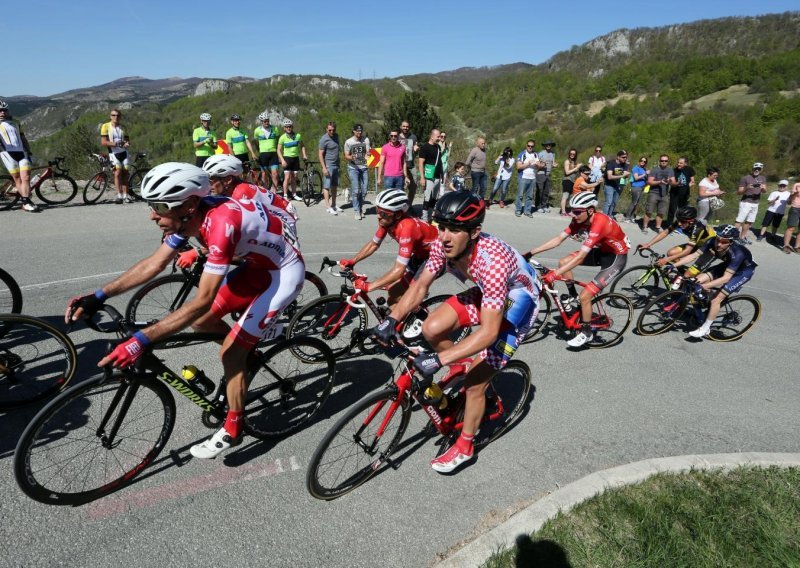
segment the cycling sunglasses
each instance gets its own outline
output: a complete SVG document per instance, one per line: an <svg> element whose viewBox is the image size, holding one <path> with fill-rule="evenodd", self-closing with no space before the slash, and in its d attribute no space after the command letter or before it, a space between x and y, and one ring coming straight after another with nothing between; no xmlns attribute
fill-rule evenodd
<svg viewBox="0 0 800 568"><path fill-rule="evenodd" d="M147 201L148 205L152 211L159 215L165 215L173 209L177 208L183 205L186 201Z"/></svg>

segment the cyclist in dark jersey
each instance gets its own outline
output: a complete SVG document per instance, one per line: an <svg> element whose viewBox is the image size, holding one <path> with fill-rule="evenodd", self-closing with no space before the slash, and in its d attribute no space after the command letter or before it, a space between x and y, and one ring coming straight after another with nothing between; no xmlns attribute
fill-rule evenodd
<svg viewBox="0 0 800 568"><path fill-rule="evenodd" d="M424 376L431 376L444 365L451 365L450 374L456 372L455 367L468 368L464 381L467 391L462 431L457 441L447 452L431 461L432 468L439 472L450 472L474 456L473 439L484 414L486 400L485 393L489 380L510 360L538 314L540 286L535 272L514 248L494 236L480 232L486 210L485 201L470 192L449 192L439 199L435 206L433 218L438 225L438 238L433 244L425 267L386 319L374 331L381 343L388 343L396 333L397 322L419 306L433 282L447 271L462 281L471 280L476 286L452 297L428 315L423 325L423 335L437 353L422 353L414 361L414 365ZM462 327L481 325L475 332L456 344L450 339L451 333Z"/></svg>
<svg viewBox="0 0 800 568"><path fill-rule="evenodd" d="M388 292L387 302L390 308L394 306L407 289L428 258L432 243L437 240L438 232L436 228L418 219L408 215L409 204L405 192L399 189L389 189L380 193L376 199L376 205L379 227L372 240L366 243L353 259L343 259L338 262L344 268L352 267L357 263L367 258L376 252L387 235L397 241L399 245L398 255L391 270L371 283L362 278L355 281L354 286L366 292L377 289L386 288Z"/></svg>
<svg viewBox="0 0 800 568"><path fill-rule="evenodd" d="M707 241L715 236L714 228L707 227L702 223L697 221L697 209L687 205L676 212L676 219L666 230L659 233L648 243L641 245L637 245L637 251L641 249L650 249L655 244L659 242L677 230L688 236L688 243L670 248L665 257L655 262L659 266L664 266L688 255L694 252L704 245Z"/></svg>
<svg viewBox="0 0 800 568"><path fill-rule="evenodd" d="M737 291L752 278L757 266L749 249L736 242L740 235L739 230L732 225L726 224L715 228L716 236L708 241L696 252L678 261L674 266L680 266L695 263L684 273L687 278L694 277L703 290L720 289L713 298L705 322L695 330L688 333L691 337L700 338L709 334L712 323L719 313L721 304L728 296ZM715 261L720 261L717 265L711 266Z"/></svg>
<svg viewBox="0 0 800 568"><path fill-rule="evenodd" d="M630 242L621 227L611 217L596 211L598 201L592 192L581 192L572 196L569 203L573 219L569 226L555 237L526 253L527 258L557 247L569 236L579 234L583 231L588 231L588 235L580 249L559 260L559 268L544 275L543 280L544 284L550 286L560 275L569 280L573 278L572 269L580 265L593 266L601 266L601 270L595 277L580 293L582 331L566 343L571 347L579 347L593 339L593 333L591 329L592 299L625 268ZM578 295L573 282L567 282L569 293L574 297Z"/></svg>

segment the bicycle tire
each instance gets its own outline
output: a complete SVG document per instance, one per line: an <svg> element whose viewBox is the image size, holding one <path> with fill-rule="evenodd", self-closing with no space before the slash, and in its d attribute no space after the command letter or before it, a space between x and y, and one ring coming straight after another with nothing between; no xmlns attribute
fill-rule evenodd
<svg viewBox="0 0 800 568"><path fill-rule="evenodd" d="M14 472L17 483L23 492L34 500L50 505L80 505L113 492L128 484L158 456L171 435L175 419L175 401L167 386L153 377L137 377L130 379L125 373L117 373L109 377L100 377L83 382L63 392L40 411L25 429L17 445L14 458ZM102 437L116 424L122 404L110 406L115 397L130 400L130 405L125 411L111 447L104 447ZM106 430L100 427L107 415Z"/></svg>
<svg viewBox="0 0 800 568"><path fill-rule="evenodd" d="M453 295L441 294L426 299L421 303L419 308L408 315L404 320L400 328L399 334L407 345L415 346L420 345L426 350L432 350L432 347L427 343L422 335L422 329L424 322L427 317L435 308L449 300ZM471 327L465 326L458 329L451 334L450 338L454 343L458 343L471 333Z"/></svg>
<svg viewBox="0 0 800 568"><path fill-rule="evenodd" d="M587 343L588 348L598 349L607 348L617 344L621 341L625 332L633 321L633 306L629 299L622 294L614 293L608 293L595 296L592 300L592 323L593 339ZM620 323L624 320L624 324Z"/></svg>
<svg viewBox="0 0 800 568"><path fill-rule="evenodd" d="M544 292L540 295L539 304L539 311L536 319L534 323L526 334L521 343L524 344L532 342L542 329L544 325L548 320L552 311L552 300L548 293Z"/></svg>
<svg viewBox="0 0 800 568"><path fill-rule="evenodd" d="M660 269L647 265L638 265L623 270L612 283L609 288L609 292L622 294L630 300L633 305L634 309L641 309L654 297L664 292L667 288L662 284Z"/></svg>
<svg viewBox="0 0 800 568"><path fill-rule="evenodd" d="M68 336L46 321L26 315L4 314L0 317L0 410L8 410L41 401L65 389L75 375L77 364L77 354L75 346Z"/></svg>
<svg viewBox="0 0 800 568"><path fill-rule="evenodd" d="M402 438L408 426L411 414L411 405L406 397L402 400L397 401L398 391L394 387L373 393L350 408L325 435L313 453L307 470L306 485L309 493L317 499L331 500L351 492L383 469Z"/></svg>
<svg viewBox="0 0 800 568"><path fill-rule="evenodd" d="M639 334L647 336L661 334L673 327L686 310L688 298L686 292L679 290L674 290L663 293L648 303L641 312L637 320L636 329Z"/></svg>
<svg viewBox="0 0 800 568"><path fill-rule="evenodd" d="M87 182L83 191L83 201L87 204L93 204L97 202L106 190L109 184L107 172L102 171L94 174Z"/></svg>
<svg viewBox="0 0 800 568"><path fill-rule="evenodd" d="M750 295L736 295L725 299L721 304L719 313L712 324L708 338L717 342L727 342L734 341L740 338L758 321L761 311L761 305L758 299Z"/></svg>
<svg viewBox="0 0 800 568"><path fill-rule="evenodd" d="M71 201L76 195L78 191L77 183L74 179L67 175L61 174L55 174L40 183L35 187L35 192L40 200L49 205L63 205Z"/></svg>
<svg viewBox="0 0 800 568"><path fill-rule="evenodd" d="M295 313L286 328L286 337L290 338L302 335L321 338L331 349L336 359L350 352L352 348L351 338L354 331L365 331L367 323L367 308L354 308L348 305L339 293L325 296L311 302ZM302 352L296 352L299 358L309 363L314 360L304 360Z"/></svg>
<svg viewBox="0 0 800 568"><path fill-rule="evenodd" d="M245 404L245 431L256 438L263 439L286 436L303 428L321 408L328 397L335 382L335 359L329 347L319 339L299 336L274 345L260 356L250 371L250 381ZM308 363L298 358L296 353L299 349L314 361Z"/></svg>
<svg viewBox="0 0 800 568"><path fill-rule="evenodd" d="M309 207L315 202L316 198L315 187L322 189L322 178L320 173L315 169L310 169L309 171L305 172L301 181L302 194L303 200L307 207Z"/></svg>
<svg viewBox="0 0 800 568"><path fill-rule="evenodd" d="M130 173L128 180L128 195L137 201L141 201L141 186L144 175L147 173L147 170L137 169Z"/></svg>
<svg viewBox="0 0 800 568"><path fill-rule="evenodd" d="M153 323L162 319L179 308L190 298L196 294L197 288L189 282L187 277L182 272L159 277L144 285L135 292L127 304L125 311L125 316L128 321Z"/></svg>
<svg viewBox="0 0 800 568"><path fill-rule="evenodd" d="M21 313L23 302L22 292L19 286L12 276L4 270L0 268L0 314L17 314Z"/></svg>
<svg viewBox="0 0 800 568"><path fill-rule="evenodd" d="M9 175L0 175L0 211L9 210L13 208L20 199L21 195L17 192L13 177Z"/></svg>

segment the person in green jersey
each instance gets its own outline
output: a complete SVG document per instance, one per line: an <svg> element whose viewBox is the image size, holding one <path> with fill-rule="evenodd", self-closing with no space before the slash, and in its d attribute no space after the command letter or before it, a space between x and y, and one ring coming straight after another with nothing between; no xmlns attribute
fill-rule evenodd
<svg viewBox="0 0 800 568"><path fill-rule="evenodd" d="M302 198L296 194L297 180L297 174L300 170L300 165L299 156L301 152L304 161L308 161L307 152L300 133L294 132L292 119L284 118L282 122L284 133L278 138L277 151L280 162L284 169L284 197L287 199L292 199L302 201ZM289 193L289 187L291 187L291 193Z"/></svg>
<svg viewBox="0 0 800 568"><path fill-rule="evenodd" d="M225 140L230 149L231 154L238 158L244 164L248 163L248 156L254 160L257 158L246 132L240 128L241 116L237 114L233 114L230 118L230 122L232 126L226 133Z"/></svg>
<svg viewBox="0 0 800 568"><path fill-rule="evenodd" d="M217 146L217 137L210 125L212 118L210 114L205 112L200 115L201 126L194 129L192 137L196 158L196 166L201 167L210 156L215 154Z"/></svg>
<svg viewBox="0 0 800 568"><path fill-rule="evenodd" d="M267 112L263 112L257 117L262 124L254 129L254 139L258 141L259 149L259 155L258 159L261 170L261 176L263 187L270 187L274 191L278 192L279 182L278 168L280 164L277 152L277 146L278 140L281 135L279 128L276 126L271 126L269 116Z"/></svg>

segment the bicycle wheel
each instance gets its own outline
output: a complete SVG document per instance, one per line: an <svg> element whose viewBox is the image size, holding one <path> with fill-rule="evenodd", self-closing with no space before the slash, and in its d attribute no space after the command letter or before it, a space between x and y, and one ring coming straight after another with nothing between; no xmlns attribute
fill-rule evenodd
<svg viewBox="0 0 800 568"><path fill-rule="evenodd" d="M185 302L196 294L197 288L189 282L186 276L181 273L175 273L157 278L143 286L134 293L126 307L125 314L126 319L136 322L146 322L150 324L162 319L182 306Z"/></svg>
<svg viewBox="0 0 800 568"><path fill-rule="evenodd" d="M162 450L171 435L175 418L175 402L167 387L155 378L145 377L129 378L126 374L117 373L109 378L101 377L83 382L64 392L42 409L25 429L18 443L14 458L15 479L23 492L36 501L54 505L77 505L93 500L123 487L144 470Z"/></svg>
<svg viewBox="0 0 800 568"><path fill-rule="evenodd" d="M83 191L83 201L87 204L93 204L97 202L106 190L109 185L108 176L106 172L102 171L93 175L86 184Z"/></svg>
<svg viewBox="0 0 800 568"><path fill-rule="evenodd" d="M687 306L687 297L686 292L676 290L664 293L649 302L641 312L637 321L636 328L637 332L642 335L658 335L670 329L682 316Z"/></svg>
<svg viewBox="0 0 800 568"><path fill-rule="evenodd" d="M146 170L137 169L130 173L128 181L128 193L134 200L141 201L141 186L144 175L148 172Z"/></svg>
<svg viewBox="0 0 800 568"><path fill-rule="evenodd" d="M646 265L639 265L627 269L621 272L617 278L613 281L609 289L610 292L620 293L629 299L633 305L634 309L640 309L646 305L652 298L662 293L666 290L660 276L660 271L656 268Z"/></svg>
<svg viewBox="0 0 800 568"><path fill-rule="evenodd" d="M725 299L721 304L719 313L712 324L709 339L720 342L727 342L737 340L751 328L760 317L761 307L759 300L751 295L738 295Z"/></svg>
<svg viewBox="0 0 800 568"><path fill-rule="evenodd" d="M539 311L536 320L524 338L522 344L531 342L535 336L539 333L549 318L552 310L552 301L549 295L544 291L539 298Z"/></svg>
<svg viewBox="0 0 800 568"><path fill-rule="evenodd" d="M320 409L329 395L335 380L335 361L329 347L319 339L301 336L280 342L261 355L250 371L251 378L245 404L245 430L250 434L261 439L284 436L300 430ZM299 359L295 353L299 350L314 362L305 362Z"/></svg>
<svg viewBox="0 0 800 568"><path fill-rule="evenodd" d="M392 452L396 449L408 426L411 414L411 406L407 398L397 399L397 389L391 388L374 393L353 406L326 434L312 455L307 472L306 483L309 493L318 499L331 500L341 496L357 488L387 465Z"/></svg>
<svg viewBox="0 0 800 568"><path fill-rule="evenodd" d="M0 410L5 410L40 401L64 389L72 379L76 371L77 353L73 342L62 332L44 320L28 316L7 314L0 316Z"/></svg>
<svg viewBox="0 0 800 568"><path fill-rule="evenodd" d="M35 191L39 199L49 205L62 205L67 203L73 199L77 193L78 189L76 181L67 175L61 174L55 174L36 186Z"/></svg>
<svg viewBox="0 0 800 568"><path fill-rule="evenodd" d="M16 188L13 178L9 175L0 175L0 211L5 210L10 210L17 202L21 197Z"/></svg>
<svg viewBox="0 0 800 568"><path fill-rule="evenodd" d="M607 348L620 342L624 333L629 326L633 318L633 306L628 298L619 293L607 293L592 298L592 318L591 325L594 337L587 345L591 348Z"/></svg>
<svg viewBox="0 0 800 568"><path fill-rule="evenodd" d="M305 172L302 181L302 196L306 206L311 206L314 202L316 198L316 188L322 189L322 178L320 173L317 170L313 169L309 171L311 173Z"/></svg>
<svg viewBox="0 0 800 568"><path fill-rule="evenodd" d="M23 300L21 291L17 283L10 274L0 268L0 314L14 313L18 315L21 311Z"/></svg>
<svg viewBox="0 0 800 568"><path fill-rule="evenodd" d="M321 338L331 349L336 358L348 353L352 347L351 340L352 334L356 331L362 331L366 329L367 321L367 313L366 308L352 308L340 294L335 294L322 297L310 303L301 309L293 316L286 329L286 337L290 338L303 335ZM300 349L295 353L300 359L312 363L313 359L306 358Z"/></svg>
<svg viewBox="0 0 800 568"><path fill-rule="evenodd" d="M294 301L289 304L279 317L277 325L282 325L285 327L297 311L315 299L328 295L328 290L323 280L313 273L306 271L303 287Z"/></svg>
<svg viewBox="0 0 800 568"><path fill-rule="evenodd" d="M427 343L422 336L422 328L425 320L429 314L452 297L451 295L443 294L428 298L422 302L419 308L407 316L400 329L400 334L405 342L411 345L417 345L421 343L425 346L426 350L432 349ZM470 334L471 328L467 326L456 330L451 334L450 339L456 344Z"/></svg>

